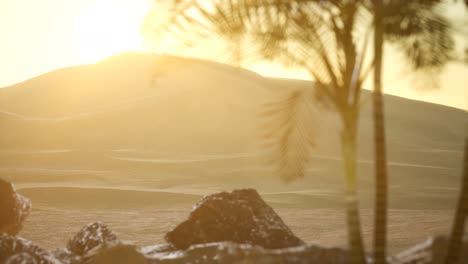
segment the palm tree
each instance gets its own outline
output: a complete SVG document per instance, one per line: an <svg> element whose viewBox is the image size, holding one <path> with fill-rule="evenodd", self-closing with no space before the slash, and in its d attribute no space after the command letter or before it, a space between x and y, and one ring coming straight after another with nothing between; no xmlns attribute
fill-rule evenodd
<svg viewBox="0 0 468 264"><path fill-rule="evenodd" d="M463 167L463 171L461 189L458 202L457 207L454 218L448 247L447 254L445 261L446 264L457 263L459 259L460 255L460 249L462 245L463 241L463 235L465 228L465 223L468 216L468 134L465 140L465 145ZM468 65L468 49L465 47L465 54L464 63ZM468 9L468 0L463 1Z"/></svg>
<svg viewBox="0 0 468 264"><path fill-rule="evenodd" d="M460 193L456 212L453 223L449 245L445 262L447 264L457 263L459 260L459 256L462 243L463 239L463 235L465 227L465 223L468 216L468 136L465 140L464 161L463 173L462 178L461 186L462 186Z"/></svg>
<svg viewBox="0 0 468 264"><path fill-rule="evenodd" d="M202 5L197 1L188 0L175 2L173 21L180 19L199 25L199 32L203 32L204 36L209 35L213 26L217 34L233 40L243 33L260 44L260 53L265 58L272 59L281 58L283 62L296 64L308 70L316 83L315 95L338 112L341 118L343 126L341 137L346 180L348 230L354 263L363 263L364 259L356 194L356 154L357 146L356 137L361 85L371 67L362 70L365 47L358 52L353 34L358 29L357 24L368 17L372 17L374 21L374 90L373 94L376 160L376 211L374 245L376 263L385 263L386 234L387 190L383 101L381 82L383 44L385 40L399 45L405 52L415 69L438 69L449 60L448 51L454 46L447 32L448 27L443 18L433 12L433 7L441 1L387 1L384 7L381 0L361 1L291 1L245 1L225 0L213 1L213 6ZM302 92L294 92L285 100L270 105L266 115L272 119L269 129L268 138L277 141L278 172L286 179L291 180L302 176L308 160L308 154L313 143L310 130L314 127L301 125L310 93ZM336 54L336 58L331 58L330 54ZM194 16L194 9L199 14Z"/></svg>
<svg viewBox="0 0 468 264"><path fill-rule="evenodd" d="M385 135L384 120L384 110L382 90L381 79L382 74L383 38L384 33L383 26L383 3L379 0L374 1L374 79L373 102L374 136L375 160L375 181L376 185L375 190L376 194L375 199L375 204L374 240L374 260L376 264L381 264L386 263L387 208L388 185L387 178L387 168Z"/></svg>
<svg viewBox="0 0 468 264"><path fill-rule="evenodd" d="M384 40L397 45L404 51L415 71L424 70L429 72L440 71L445 64L452 59L450 55L454 45L450 32L449 24L444 17L440 16L435 8L444 1L391 1L373 0L371 8L374 15L374 61L375 65L374 73L373 108L374 130L375 165L375 181L376 185L374 235L374 257L375 263L386 263L387 190L387 168L384 120L384 109L381 79L382 72Z"/></svg>
<svg viewBox="0 0 468 264"><path fill-rule="evenodd" d="M209 7L201 1L175 1L173 21L197 22L193 23L199 32L206 33L209 26L213 27L211 31L231 39L241 31L256 44L252 47L253 53L269 59L273 58L298 65L307 70L315 80L315 92L303 91L294 91L286 100L270 104L264 114L272 120L269 127L268 139L276 142L274 151L279 159L278 171L285 180L292 180L303 176L310 150L313 145L312 126L308 126L309 122L297 122L308 116L308 108L313 97L319 97L319 101L335 110L339 114L342 124L341 139L345 173L348 234L353 263L365 263L364 250L361 234L356 187L357 131L361 99L361 88L364 77L370 72L370 66L363 70L365 44L361 51L357 46L357 42L367 43L366 38L359 34L355 34L367 11L350 2L332 1L325 3L321 1L244 1L226 0L214 1ZM237 25L242 25L242 31L237 29ZM163 32L174 30L166 27Z"/></svg>

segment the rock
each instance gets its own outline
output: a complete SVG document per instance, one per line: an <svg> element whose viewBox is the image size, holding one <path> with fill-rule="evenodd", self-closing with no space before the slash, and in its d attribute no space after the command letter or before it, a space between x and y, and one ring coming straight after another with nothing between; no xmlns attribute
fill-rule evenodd
<svg viewBox="0 0 468 264"><path fill-rule="evenodd" d="M102 222L95 222L89 224L84 227L73 237L69 241L66 248L58 249L54 251L54 255L64 263L69 264L86 264L125 263L146 263L146 260L142 253L137 250L135 245L122 243L115 234Z"/></svg>
<svg viewBox="0 0 468 264"><path fill-rule="evenodd" d="M257 192L253 189L243 189L230 192L223 192L207 196L199 202L191 213L188 219L180 224L166 235L166 240L176 248L181 249L186 249L192 245L215 242L228 241L244 244L250 244L273 249L291 247L304 245L304 242L293 234L271 207L267 205Z"/></svg>
<svg viewBox="0 0 468 264"><path fill-rule="evenodd" d="M259 246L255 246L246 244L238 244L230 242L217 242L219 243L200 244L191 246L185 250L162 252L151 254L145 254L150 263L159 264L181 264L186 263L209 264L232 264L236 263L269 264L295 264L318 263L324 264L331 263L335 264L348 263L348 254L345 250L334 248L322 248L314 245L279 249L266 249Z"/></svg>
<svg viewBox="0 0 468 264"><path fill-rule="evenodd" d="M72 254L82 256L86 255L89 251L107 244L113 244L121 242L117 237L104 223L100 222L95 222L89 224L84 227L73 237L68 241L67 248Z"/></svg>
<svg viewBox="0 0 468 264"><path fill-rule="evenodd" d="M8 258L5 262L5 264L21 264L25 263L30 264L40 264L40 261L36 259L36 257L26 252L22 252L24 253L19 253Z"/></svg>
<svg viewBox="0 0 468 264"><path fill-rule="evenodd" d="M17 235L22 228L22 225L25 219L29 215L32 206L30 200L17 193L13 185L10 183L0 178L0 233L4 232L11 235Z"/></svg>
<svg viewBox="0 0 468 264"><path fill-rule="evenodd" d="M129 263L136 264L143 264L148 262L144 255L137 250L135 245L125 244L118 242L113 244L107 244L88 253L88 254L84 259L83 263L90 264L125 264Z"/></svg>
<svg viewBox="0 0 468 264"><path fill-rule="evenodd" d="M32 242L22 238L14 236L10 236L5 234L0 234L0 263L32 263L49 264L53 264L60 263L52 254L45 250L33 244Z"/></svg>
<svg viewBox="0 0 468 264"><path fill-rule="evenodd" d="M22 252L24 253L19 253L8 258L5 264L63 264L58 260L49 255L35 255L34 253Z"/></svg>
<svg viewBox="0 0 468 264"><path fill-rule="evenodd" d="M397 255L392 259L392 263L397 264L411 264L415 263L422 264L443 264L447 253L448 245L448 241L446 237L440 236L430 238L424 242L417 245ZM460 252L459 264L468 264L468 234L465 234Z"/></svg>
<svg viewBox="0 0 468 264"><path fill-rule="evenodd" d="M141 254L155 256L158 254L164 254L170 252L177 251L177 249L171 244L167 243L165 244L161 244L149 246L144 247L140 249Z"/></svg>
<svg viewBox="0 0 468 264"><path fill-rule="evenodd" d="M57 259L61 261L61 263L68 264L78 264L83 262L83 256L73 254L69 249L65 248L60 248L56 249L51 252L55 257Z"/></svg>
<svg viewBox="0 0 468 264"><path fill-rule="evenodd" d="M84 255L76 255L71 252L66 248L58 249L54 251L54 256L58 259L64 264L86 264L125 263L147 263L145 256L137 249L135 245L130 244L126 244L119 241L115 241L113 242L105 243L90 250Z"/></svg>

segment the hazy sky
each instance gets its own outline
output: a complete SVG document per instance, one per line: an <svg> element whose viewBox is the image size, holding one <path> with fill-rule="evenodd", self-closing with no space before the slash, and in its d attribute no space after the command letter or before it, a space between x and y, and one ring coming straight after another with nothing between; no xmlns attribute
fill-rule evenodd
<svg viewBox="0 0 468 264"><path fill-rule="evenodd" d="M7 86L55 69L67 66L88 63L93 63L113 54L127 50L143 50L143 39L140 27L145 16L152 6L152 0L0 0L0 87ZM424 86L419 83L413 81L414 76L408 73L400 57L390 51L386 59L385 92L410 98L444 104L468 110L468 68L461 65L452 64L448 66L441 77L441 86L438 90L424 91L409 88L416 86ZM309 78L303 72L292 69L286 69L266 63L261 63L248 67L264 75L297 78ZM466 17L467 14L462 5L451 7L448 12L451 17ZM199 56L204 56L203 52L199 52Z"/></svg>

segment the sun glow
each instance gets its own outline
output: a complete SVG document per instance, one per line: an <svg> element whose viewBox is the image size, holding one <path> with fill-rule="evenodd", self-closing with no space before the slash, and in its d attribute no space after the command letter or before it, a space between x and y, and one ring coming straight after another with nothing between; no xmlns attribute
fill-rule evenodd
<svg viewBox="0 0 468 264"><path fill-rule="evenodd" d="M152 0L138 0L134 1L122 0L91 0L75 20L75 25L73 35L73 44L80 61L83 63L92 63L119 52L128 51L143 50L143 38L141 32L141 25L146 13L151 8Z"/></svg>

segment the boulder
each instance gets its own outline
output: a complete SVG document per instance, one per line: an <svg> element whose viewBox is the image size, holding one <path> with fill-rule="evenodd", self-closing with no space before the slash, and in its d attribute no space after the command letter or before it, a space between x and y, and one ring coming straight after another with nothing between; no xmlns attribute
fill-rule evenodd
<svg viewBox="0 0 468 264"><path fill-rule="evenodd" d="M145 256L139 251L135 245L123 243L119 241L104 243L91 249L87 251L85 255L76 255L71 252L66 248L62 248L54 250L54 256L63 264L117 264L121 263L124 264L128 263L137 264L142 263L147 263Z"/></svg>
<svg viewBox="0 0 468 264"><path fill-rule="evenodd" d="M25 219L29 215L32 206L30 200L21 195L17 193L14 187L11 183L4 180L0 178L0 233L7 233L11 235L17 235L20 231L22 229L22 225Z"/></svg>
<svg viewBox="0 0 468 264"><path fill-rule="evenodd" d="M190 214L189 218L167 233L165 239L177 249L185 249L193 245L215 242L228 241L243 244L257 245L266 248L274 249L299 246L305 245L303 241L294 235L272 208L265 203L265 202L254 189L242 189L229 192L222 192L207 196L198 203Z"/></svg>
<svg viewBox="0 0 468 264"><path fill-rule="evenodd" d="M5 264L62 264L62 262L61 262L50 255L37 255L33 253L25 252L21 253L19 253L10 257L6 260Z"/></svg>
<svg viewBox="0 0 468 264"><path fill-rule="evenodd" d="M69 249L65 248L57 248L51 252L55 257L57 259L62 263L65 264L79 264L83 262L83 256L73 254Z"/></svg>
<svg viewBox="0 0 468 264"><path fill-rule="evenodd" d="M21 253L19 253L8 258L5 262L5 264L21 264L25 263L32 264L40 264L40 258L39 260L34 256L29 253L25 252Z"/></svg>
<svg viewBox="0 0 468 264"><path fill-rule="evenodd" d="M120 241L116 235L102 222L95 222L89 224L84 227L74 236L68 241L67 248L73 255L83 256L87 254L92 250L103 246L103 245L119 243Z"/></svg>
<svg viewBox="0 0 468 264"><path fill-rule="evenodd" d="M83 258L83 263L90 264L125 264L129 263L136 264L143 264L147 263L147 259L142 253L138 251L135 245L128 244L117 242L119 243L107 244L99 248L96 248L90 252Z"/></svg>
<svg viewBox="0 0 468 264"><path fill-rule="evenodd" d="M17 236L10 236L6 234L0 234L0 263L31 263L52 264L61 263L51 253L33 244L32 242Z"/></svg>
<svg viewBox="0 0 468 264"><path fill-rule="evenodd" d="M136 247L135 245L123 243L103 222L94 222L85 226L74 236L69 241L66 248L61 248L54 251L53 253L55 257L65 264L86 264L127 263L146 263L146 259L143 255Z"/></svg>

